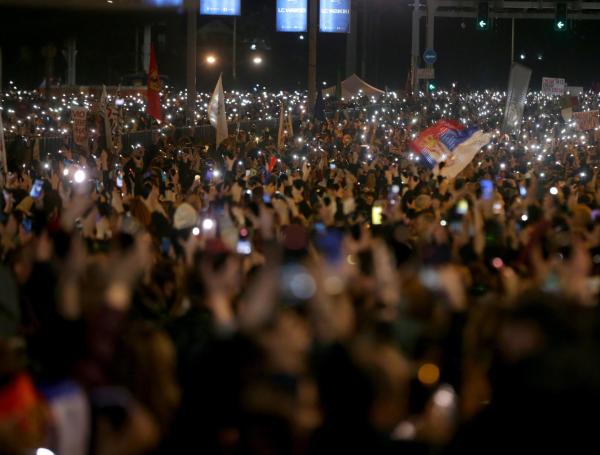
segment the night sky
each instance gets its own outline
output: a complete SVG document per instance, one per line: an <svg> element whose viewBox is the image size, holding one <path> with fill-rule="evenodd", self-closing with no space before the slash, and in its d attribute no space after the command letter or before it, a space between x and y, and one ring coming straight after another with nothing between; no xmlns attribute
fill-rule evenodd
<svg viewBox="0 0 600 455"><path fill-rule="evenodd" d="M153 40L156 44L159 69L176 87L183 87L185 82L185 15L172 11L80 11L53 9L26 9L0 6L0 44L3 53L4 85L11 79L22 87L31 88L39 85L45 76L41 48L51 42L59 51L55 60L55 74L64 80L66 63L60 52L69 36L76 37L79 52L77 59L77 83L82 84L118 84L123 76L135 72L135 35L137 30L141 39L141 28L148 23L153 24ZM274 89L304 89L306 82L307 40L301 41L297 34L275 33L275 0L242 0L243 15L238 20L238 88L247 88L256 82ZM460 87L505 89L510 61L510 20L497 20L487 32L476 32L473 19L438 19L436 26L436 48L439 58L436 68L436 82L442 87L456 81ZM539 88L542 76L565 77L570 85L589 86L600 79L599 72L600 23L592 22L573 22L568 33L556 33L550 21L532 21L518 20L515 54L526 53L525 63L533 69L532 88ZM369 0L367 39L367 81L382 88L404 88L410 61L411 13L408 0ZM222 32L200 34L198 83L200 89L210 89L220 71L224 73L226 86L231 86L231 18L216 18L199 17L199 24ZM345 35L318 34L318 80L334 84L339 70L345 72ZM260 70L251 65L250 41L256 38L264 40L269 49L258 49L266 62ZM220 56L219 65L208 69L202 59L210 51ZM422 28L424 44L424 20Z"/></svg>

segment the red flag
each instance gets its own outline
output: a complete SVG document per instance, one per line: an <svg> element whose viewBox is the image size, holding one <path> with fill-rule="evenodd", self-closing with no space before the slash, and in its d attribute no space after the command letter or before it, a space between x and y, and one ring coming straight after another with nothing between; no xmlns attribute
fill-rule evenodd
<svg viewBox="0 0 600 455"><path fill-rule="evenodd" d="M160 93L161 87L154 47L152 45L151 49L149 69L147 93L147 114L160 122L162 121L162 116L160 100Z"/></svg>
<svg viewBox="0 0 600 455"><path fill-rule="evenodd" d="M272 172L275 167L277 163L277 159L275 156L271 156L268 165L268 169L269 173L273 173Z"/></svg>

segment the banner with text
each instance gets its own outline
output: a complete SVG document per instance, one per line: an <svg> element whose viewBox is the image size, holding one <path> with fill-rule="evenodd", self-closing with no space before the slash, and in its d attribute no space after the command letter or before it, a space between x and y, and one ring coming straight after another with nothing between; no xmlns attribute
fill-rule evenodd
<svg viewBox="0 0 600 455"><path fill-rule="evenodd" d="M277 0L276 13L276 30L279 32L307 32L307 0Z"/></svg>
<svg viewBox="0 0 600 455"><path fill-rule="evenodd" d="M241 6L240 4L241 0L200 0L200 15L212 15L233 16L237 16L241 15Z"/></svg>
<svg viewBox="0 0 600 455"><path fill-rule="evenodd" d="M582 95L584 90L582 86L567 86L565 90L566 90L566 94L576 96Z"/></svg>
<svg viewBox="0 0 600 455"><path fill-rule="evenodd" d="M564 78L552 78L544 77L542 80L542 93L546 95L553 96L562 96L565 92L566 82Z"/></svg>
<svg viewBox="0 0 600 455"><path fill-rule="evenodd" d="M593 111L579 112L575 112L572 114L572 118L575 122L578 130L581 131L585 131L597 128L600 124L599 111L595 110Z"/></svg>
<svg viewBox="0 0 600 455"><path fill-rule="evenodd" d="M351 0L320 0L320 31L328 33L350 33L351 11Z"/></svg>
<svg viewBox="0 0 600 455"><path fill-rule="evenodd" d="M511 68L504 119L502 128L504 132L518 132L521 127L524 109L526 103L527 93L532 72L531 69L517 63L514 63Z"/></svg>
<svg viewBox="0 0 600 455"><path fill-rule="evenodd" d="M88 147L87 119L87 109L83 107L76 107L72 108L73 130L73 140L75 145L79 148L87 151Z"/></svg>

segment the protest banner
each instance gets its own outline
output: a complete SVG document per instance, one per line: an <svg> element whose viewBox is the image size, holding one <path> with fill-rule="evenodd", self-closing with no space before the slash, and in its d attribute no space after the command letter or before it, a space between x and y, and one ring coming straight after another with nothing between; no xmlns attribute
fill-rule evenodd
<svg viewBox="0 0 600 455"><path fill-rule="evenodd" d="M75 107L71 109L73 122L73 137L74 145L78 148L87 152L88 148L88 142L87 119L87 109L83 107Z"/></svg>
<svg viewBox="0 0 600 455"><path fill-rule="evenodd" d="M575 112L572 114L572 118L576 125L578 131L585 131L593 129L600 125L599 118L599 113L598 109L593 111L579 112Z"/></svg>
<svg viewBox="0 0 600 455"><path fill-rule="evenodd" d="M554 78L542 77L542 93L546 95L553 96L562 96L565 92L566 82L564 78Z"/></svg>
<svg viewBox="0 0 600 455"><path fill-rule="evenodd" d="M583 87L579 86L567 86L565 90L568 95L578 96L583 94Z"/></svg>

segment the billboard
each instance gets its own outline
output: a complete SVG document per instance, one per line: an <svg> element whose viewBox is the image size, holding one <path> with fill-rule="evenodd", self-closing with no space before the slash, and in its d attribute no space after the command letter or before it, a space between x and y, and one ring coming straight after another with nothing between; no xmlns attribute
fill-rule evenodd
<svg viewBox="0 0 600 455"><path fill-rule="evenodd" d="M149 6L162 7L181 7L183 4L183 0L144 0L144 4Z"/></svg>
<svg viewBox="0 0 600 455"><path fill-rule="evenodd" d="M307 0L277 0L276 17L276 30L279 32L307 32Z"/></svg>
<svg viewBox="0 0 600 455"><path fill-rule="evenodd" d="M241 15L241 0L200 0L200 15L205 15L237 16Z"/></svg>
<svg viewBox="0 0 600 455"><path fill-rule="evenodd" d="M351 9L351 0L320 0L320 31L328 33L350 33Z"/></svg>

